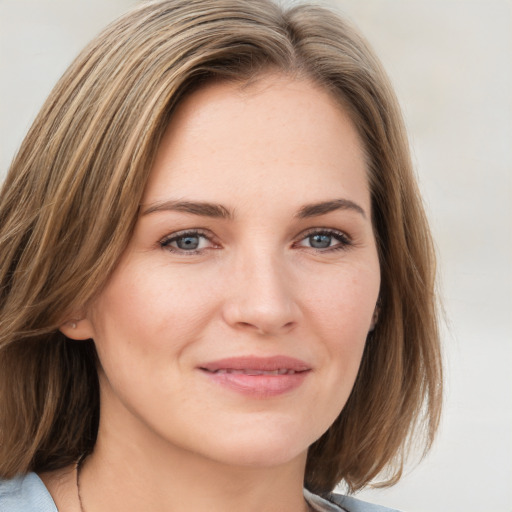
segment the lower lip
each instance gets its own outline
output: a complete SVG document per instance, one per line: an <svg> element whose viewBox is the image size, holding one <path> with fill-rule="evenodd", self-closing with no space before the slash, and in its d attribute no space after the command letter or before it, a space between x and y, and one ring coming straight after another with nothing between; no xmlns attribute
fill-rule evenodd
<svg viewBox="0 0 512 512"><path fill-rule="evenodd" d="M309 373L309 371L298 372L294 374L274 375L254 375L227 373L220 374L203 370L203 373L207 375L209 379L229 389L242 394L257 398L268 398L288 393L299 387Z"/></svg>

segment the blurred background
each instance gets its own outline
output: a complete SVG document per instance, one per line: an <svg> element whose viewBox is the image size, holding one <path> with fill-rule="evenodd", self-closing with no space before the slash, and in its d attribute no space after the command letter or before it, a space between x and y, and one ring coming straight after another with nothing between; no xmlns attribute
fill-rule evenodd
<svg viewBox="0 0 512 512"><path fill-rule="evenodd" d="M323 2L344 14L362 30L384 63L401 102L409 132L419 180L433 228L439 256L440 288L446 316L443 329L447 381L445 413L438 440L430 455L417 468L411 466L402 481L391 489L363 491L359 497L409 512L512 512L512 99L512 0L327 0ZM131 0L0 0L0 181L4 177L12 157L51 88L78 52L104 25L138 2Z"/></svg>

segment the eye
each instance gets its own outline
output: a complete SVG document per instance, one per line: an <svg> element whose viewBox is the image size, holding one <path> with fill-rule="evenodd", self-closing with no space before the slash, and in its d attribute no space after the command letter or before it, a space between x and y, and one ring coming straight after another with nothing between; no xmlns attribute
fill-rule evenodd
<svg viewBox="0 0 512 512"><path fill-rule="evenodd" d="M187 231L185 232L181 232L175 233L163 239L160 243L161 247L170 250L171 252L195 254L205 249L211 248L215 248L216 246L206 234L198 231Z"/></svg>
<svg viewBox="0 0 512 512"><path fill-rule="evenodd" d="M352 243L349 237L342 232L335 230L315 230L309 232L297 245L301 247L311 248L316 250L323 251L347 249Z"/></svg>

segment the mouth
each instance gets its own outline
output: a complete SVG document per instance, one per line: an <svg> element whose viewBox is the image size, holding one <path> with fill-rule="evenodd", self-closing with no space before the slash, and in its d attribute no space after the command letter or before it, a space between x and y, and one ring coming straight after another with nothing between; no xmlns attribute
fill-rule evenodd
<svg viewBox="0 0 512 512"><path fill-rule="evenodd" d="M283 368L269 371L252 369L240 369L225 368L219 369L210 373L221 374L239 374L255 376L264 375L292 375L296 373L301 373L291 369ZM211 371L204 368L200 368L206 371ZM306 369L302 371L307 371Z"/></svg>
<svg viewBox="0 0 512 512"><path fill-rule="evenodd" d="M269 357L248 356L225 358L200 365L201 369L212 373L219 372L242 372L255 375L266 374L275 374L273 375L285 374L289 372L296 373L311 370L311 366L306 362L296 358L278 355Z"/></svg>
<svg viewBox="0 0 512 512"><path fill-rule="evenodd" d="M228 358L203 364L198 367L210 380L230 390L255 398L268 398L291 392L300 386L313 368L305 362L298 359L285 356L276 356L265 358L248 356L246 357Z"/></svg>

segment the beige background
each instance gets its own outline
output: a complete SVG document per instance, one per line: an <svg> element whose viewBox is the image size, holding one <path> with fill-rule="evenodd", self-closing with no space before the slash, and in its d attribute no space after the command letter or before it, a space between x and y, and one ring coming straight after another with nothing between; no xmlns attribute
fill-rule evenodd
<svg viewBox="0 0 512 512"><path fill-rule="evenodd" d="M392 489L361 493L363 498L410 512L511 512L512 504L512 269L512 0L333 0L327 2L346 14L363 30L388 69L405 112L421 185L437 241L440 264L440 281L447 321L443 333L447 362L446 412L438 442L430 456ZM132 0L0 0L0 179L4 176L14 152L50 89L78 51L104 25L136 1Z"/></svg>

